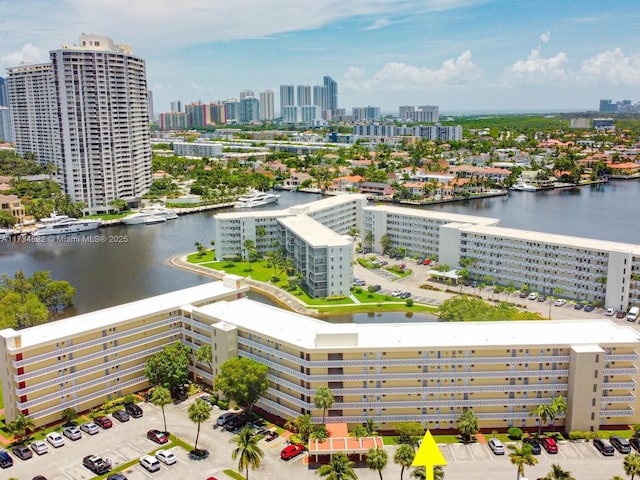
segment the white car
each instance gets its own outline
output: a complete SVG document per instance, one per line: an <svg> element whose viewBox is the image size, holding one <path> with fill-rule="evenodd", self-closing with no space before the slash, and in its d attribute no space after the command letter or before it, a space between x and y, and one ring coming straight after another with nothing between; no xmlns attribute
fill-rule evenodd
<svg viewBox="0 0 640 480"><path fill-rule="evenodd" d="M533 292L529 294L528 299L531 300L537 300L538 297L538 293L537 292Z"/></svg>
<svg viewBox="0 0 640 480"><path fill-rule="evenodd" d="M80 427L81 430L89 434L90 435L94 435L98 433L99 433L99 429L97 425L95 423L91 422L86 422L88 423L83 423Z"/></svg>
<svg viewBox="0 0 640 480"><path fill-rule="evenodd" d="M47 433L46 438L47 442L56 448L63 446L64 446L65 442L64 438L57 432L52 432L48 434Z"/></svg>
<svg viewBox="0 0 640 480"><path fill-rule="evenodd" d="M143 455L139 460L140 465L150 472L154 472L160 470L160 464L158 460L154 457L149 455Z"/></svg>
<svg viewBox="0 0 640 480"><path fill-rule="evenodd" d="M562 299L558 299L554 301L554 306L564 306L566 304L566 300Z"/></svg>
<svg viewBox="0 0 640 480"><path fill-rule="evenodd" d="M160 449L162 450L158 450L155 454L156 459L163 463L167 465L171 465L176 463L177 459L176 455L172 452L168 450L164 450Z"/></svg>
<svg viewBox="0 0 640 480"><path fill-rule="evenodd" d="M614 308L610 307L611 308L607 308L605 312L605 315L609 316L613 316L616 312L616 310Z"/></svg>
<svg viewBox="0 0 640 480"><path fill-rule="evenodd" d="M398 297L404 292L401 290L397 289L393 291L392 290L391 295L393 297Z"/></svg>
<svg viewBox="0 0 640 480"><path fill-rule="evenodd" d="M36 440L31 444L31 448L36 454L41 455L46 454L48 451L48 447L46 443L44 441L40 440Z"/></svg>

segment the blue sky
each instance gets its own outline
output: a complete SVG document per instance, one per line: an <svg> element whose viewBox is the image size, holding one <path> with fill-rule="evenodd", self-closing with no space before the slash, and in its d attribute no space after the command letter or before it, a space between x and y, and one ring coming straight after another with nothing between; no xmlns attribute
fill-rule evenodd
<svg viewBox="0 0 640 480"><path fill-rule="evenodd" d="M441 112L484 111L521 111L597 109L600 98L640 100L640 7L635 0L264 0L0 0L0 70L26 61L39 62L48 60L48 51L66 43L76 43L80 32L111 36L116 42L132 44L135 53L146 60L149 87L153 90L155 112L167 111L171 100L210 102L237 96L246 88L258 93L268 88L276 93L276 111L280 84L320 85L325 74L339 82L339 107L378 105L383 112L397 112L398 105L439 105Z"/></svg>

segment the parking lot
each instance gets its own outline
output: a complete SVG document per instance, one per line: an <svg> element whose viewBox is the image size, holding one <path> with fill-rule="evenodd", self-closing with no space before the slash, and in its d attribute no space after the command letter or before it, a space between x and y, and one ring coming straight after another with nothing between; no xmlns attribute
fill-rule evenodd
<svg viewBox="0 0 640 480"><path fill-rule="evenodd" d="M76 480L91 479L95 475L82 465L82 458L93 453L110 460L115 468L161 447L146 438L146 431L155 428L163 429L161 409L147 403L141 403L145 416L122 423L115 421L112 428L91 436L84 434L80 440L73 442L65 438L65 446L55 449L49 445L49 453L24 461L13 457L14 466L1 472L2 478L16 477L22 480L29 479L38 474L45 475L48 480ZM185 450L179 447L171 448L179 461L170 467L162 464L159 472L149 473L136 463L122 472L129 480L187 480L206 479L211 476L221 480L230 480L222 471L226 469L236 469L236 463L230 459L235 444L231 441L233 434L214 427L216 419L222 412L214 406L209 420L202 424L198 447L209 450L209 456L200 460L191 459ZM552 463L559 463L579 480L607 480L616 474L622 475L623 456L616 452L613 457L602 457L590 442L561 442L558 455L550 455L543 451L538 457L540 464L525 469L527 478L534 479L544 476L550 469ZM485 444L476 443L468 445L456 444L440 445L441 450L448 462L445 471L447 478L476 480L496 479L512 480L515 469L507 455L495 456ZM280 452L286 445L286 439L281 436L272 442L260 441L259 445L265 453L263 465L258 471L250 473L250 478L262 480L301 479L317 479L316 470L308 465L306 453L284 462L280 457ZM193 445L197 427L188 418L187 410L194 398L165 408L168 430ZM393 461L395 446L386 446L389 460L384 472L384 478L399 478L400 468ZM378 473L364 467L355 469L360 480L374 480L379 478Z"/></svg>

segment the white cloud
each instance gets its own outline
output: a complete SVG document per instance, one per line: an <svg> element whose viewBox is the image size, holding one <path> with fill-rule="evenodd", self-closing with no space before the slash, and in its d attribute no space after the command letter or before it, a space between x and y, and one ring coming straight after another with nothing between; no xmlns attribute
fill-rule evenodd
<svg viewBox="0 0 640 480"><path fill-rule="evenodd" d="M389 90L408 90L467 84L475 82L482 76L482 72L473 62L470 50L466 51L457 57L445 60L440 68L433 69L396 62L390 62L383 66L364 86L370 88Z"/></svg>
<svg viewBox="0 0 640 480"><path fill-rule="evenodd" d="M9 67L17 66L23 63L39 63L46 62L48 58L48 55L42 53L39 48L30 43L27 43L19 50L13 52L1 57L0 58L3 64Z"/></svg>
<svg viewBox="0 0 640 480"><path fill-rule="evenodd" d="M363 30L367 31L376 30L383 28L391 24L390 23L387 19L378 19L371 25L363 29Z"/></svg>
<svg viewBox="0 0 640 480"><path fill-rule="evenodd" d="M552 57L546 58L542 57L538 49L533 49L526 60L519 60L506 68L503 74L503 83L508 85L517 86L535 86L561 82L567 79L569 74L564 67L568 60L567 55L561 52Z"/></svg>
<svg viewBox="0 0 640 480"><path fill-rule="evenodd" d="M550 41L551 35L550 31L549 31L542 33L539 38L543 43L547 43Z"/></svg>
<svg viewBox="0 0 640 480"><path fill-rule="evenodd" d="M581 66L579 74L581 80L590 83L610 85L619 85L636 86L640 85L640 55L627 56L619 47L615 49L606 51L584 61Z"/></svg>

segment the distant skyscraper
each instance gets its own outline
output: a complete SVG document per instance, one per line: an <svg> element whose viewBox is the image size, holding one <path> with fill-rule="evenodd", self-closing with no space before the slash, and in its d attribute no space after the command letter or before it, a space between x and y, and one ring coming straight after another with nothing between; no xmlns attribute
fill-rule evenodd
<svg viewBox="0 0 640 480"><path fill-rule="evenodd" d="M284 106L281 113L283 123L299 123L301 120L301 108L295 105Z"/></svg>
<svg viewBox="0 0 640 480"><path fill-rule="evenodd" d="M380 116L380 108L378 107L366 106L368 107L353 107L352 111L353 121L372 121L379 120Z"/></svg>
<svg viewBox="0 0 640 480"><path fill-rule="evenodd" d="M180 100L175 100L171 102L171 112L175 112L180 113L182 112L182 101Z"/></svg>
<svg viewBox="0 0 640 480"><path fill-rule="evenodd" d="M0 106L8 106L8 97L6 87L6 82L4 78L0 76Z"/></svg>
<svg viewBox="0 0 640 480"><path fill-rule="evenodd" d="M297 101L296 105L303 106L312 105L311 86L305 85L297 85Z"/></svg>
<svg viewBox="0 0 640 480"><path fill-rule="evenodd" d="M270 121L275 118L274 105L274 92L270 90L266 90L260 93L260 120L266 121Z"/></svg>
<svg viewBox="0 0 640 480"><path fill-rule="evenodd" d="M209 106L209 118L211 123L218 124L226 124L226 109L224 104L216 103L211 103Z"/></svg>
<svg viewBox="0 0 640 480"><path fill-rule="evenodd" d="M240 121L243 123L256 123L260 121L260 103L258 99L251 96L240 99Z"/></svg>
<svg viewBox="0 0 640 480"><path fill-rule="evenodd" d="M314 85L313 88L313 105L317 106L321 110L328 110L327 99L327 87L320 85Z"/></svg>
<svg viewBox="0 0 640 480"><path fill-rule="evenodd" d="M209 109L208 105L203 104L200 102L193 102L193 103L185 105L185 111L188 115L189 119L189 127L198 128L202 128L207 126L209 122Z"/></svg>
<svg viewBox="0 0 640 480"><path fill-rule="evenodd" d="M240 102L235 98L230 98L222 102L225 107L226 123L236 123L240 121Z"/></svg>
<svg viewBox="0 0 640 480"><path fill-rule="evenodd" d="M241 100L248 97L253 97L255 96L253 91L248 89L244 89L240 94L240 100Z"/></svg>
<svg viewBox="0 0 640 480"><path fill-rule="evenodd" d="M9 111L8 107L4 106L0 106L0 141L10 142L10 143L14 141L12 131Z"/></svg>
<svg viewBox="0 0 640 480"><path fill-rule="evenodd" d="M327 109L331 111L332 115L335 115L338 108L338 83L329 76L325 76L323 79L323 83L327 90Z"/></svg>
<svg viewBox="0 0 640 480"><path fill-rule="evenodd" d="M150 187L152 179L146 72L144 60L133 55L130 45L116 44L108 37L82 34L78 45L65 45L61 49L50 51L50 63L9 68L7 88L17 153L33 152L40 163L52 162L58 169L57 176L72 201L85 203L90 214L110 210L109 202L116 199L132 200L141 197Z"/></svg>
<svg viewBox="0 0 640 480"><path fill-rule="evenodd" d="M439 121L439 107L432 105L423 105L416 108L413 106L399 106L399 115L398 117L400 121L405 121L423 123L423 122L436 123Z"/></svg>
<svg viewBox="0 0 640 480"><path fill-rule="evenodd" d="M151 90L148 90L147 93L148 103L149 123L151 124L155 123L154 107L153 102L153 95Z"/></svg>
<svg viewBox="0 0 640 480"><path fill-rule="evenodd" d="M283 116L284 107L291 106L295 105L295 87L292 85L280 85L280 115Z"/></svg>
<svg viewBox="0 0 640 480"><path fill-rule="evenodd" d="M611 99L601 99L600 101L599 112L605 113L609 113L616 112L617 108L617 105L613 103Z"/></svg>

